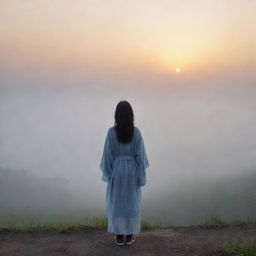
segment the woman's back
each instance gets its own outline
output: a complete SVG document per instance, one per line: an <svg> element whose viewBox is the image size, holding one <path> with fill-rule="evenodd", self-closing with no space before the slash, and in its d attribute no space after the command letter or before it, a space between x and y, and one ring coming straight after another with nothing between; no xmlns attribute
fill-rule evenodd
<svg viewBox="0 0 256 256"><path fill-rule="evenodd" d="M110 147L110 148L114 157L124 155L128 155L135 156L136 152L136 145L138 142L140 133L139 128L135 127L134 128L133 138L132 138L131 142L127 143L122 143L118 141L118 139L114 125L113 127L110 127L108 133L109 131Z"/></svg>

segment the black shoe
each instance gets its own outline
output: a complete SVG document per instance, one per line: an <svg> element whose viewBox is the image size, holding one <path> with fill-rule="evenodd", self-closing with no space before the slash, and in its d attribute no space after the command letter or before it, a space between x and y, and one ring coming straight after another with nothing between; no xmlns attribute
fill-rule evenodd
<svg viewBox="0 0 256 256"><path fill-rule="evenodd" d="M135 235L134 237L131 233L131 235L126 235L126 244L129 245L130 245L135 242Z"/></svg>
<svg viewBox="0 0 256 256"><path fill-rule="evenodd" d="M124 235L116 235L115 242L117 245L121 246L125 244L124 241Z"/></svg>

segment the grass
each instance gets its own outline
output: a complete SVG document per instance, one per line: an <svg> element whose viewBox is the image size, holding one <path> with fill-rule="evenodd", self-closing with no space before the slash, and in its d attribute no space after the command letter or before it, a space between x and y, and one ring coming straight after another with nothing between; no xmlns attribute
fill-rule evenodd
<svg viewBox="0 0 256 256"><path fill-rule="evenodd" d="M53 230L59 232L70 232L74 230L91 229L97 229L106 230L108 225L107 218L104 214L104 216L88 218L85 219L65 221L44 222L32 221L27 222L22 225L18 225L12 224L16 222L8 223L0 227L0 231L10 231L17 232L21 231L30 232L41 230ZM256 223L256 222L251 220L249 217L244 220L237 220L227 219L220 216L215 215L206 215L198 224L199 227L208 229L229 226L234 225L238 226ZM146 230L156 228L164 228L171 227L171 225L163 222L164 221L159 221L155 223L151 223L144 219L142 219L141 224L141 229Z"/></svg>
<svg viewBox="0 0 256 256"><path fill-rule="evenodd" d="M254 221L248 217L244 220L227 219L217 215L206 215L198 224L199 227L204 228L213 228L229 226L240 226L250 224L252 224L256 222Z"/></svg>
<svg viewBox="0 0 256 256"><path fill-rule="evenodd" d="M107 226L107 219L104 215L103 217L99 217L87 218L83 220L78 221L66 222L68 221L62 222L44 222L32 221L25 224L21 226L17 226L12 224L7 224L1 227L0 226L0 231L8 231L17 232L21 231L30 232L41 230L53 230L59 232L69 232L73 230L92 229L105 229Z"/></svg>
<svg viewBox="0 0 256 256"><path fill-rule="evenodd" d="M65 221L66 222L53 222L55 223L49 222L44 222L32 221L28 222L21 226L18 226L10 223L3 226L1 227L0 225L0 231L21 232L30 232L42 230L51 230L63 233L70 232L74 230L91 229L97 229L106 230L108 225L106 216L100 216L102 217L97 217L89 218L85 219L82 221L75 222L73 221L69 223ZM159 221L155 224L153 224L143 219L141 223L141 227L143 231L144 230L155 228L166 227L169 226L163 223L164 222Z"/></svg>
<svg viewBox="0 0 256 256"><path fill-rule="evenodd" d="M237 244L235 243L225 242L223 250L222 256L255 256L256 254L256 240L255 242L251 242L247 244L241 243Z"/></svg>
<svg viewBox="0 0 256 256"><path fill-rule="evenodd" d="M143 220L142 220L141 224L141 228L146 230L148 229L159 228L168 227L171 226L167 224L162 221L159 221L154 224L147 222L149 221Z"/></svg>

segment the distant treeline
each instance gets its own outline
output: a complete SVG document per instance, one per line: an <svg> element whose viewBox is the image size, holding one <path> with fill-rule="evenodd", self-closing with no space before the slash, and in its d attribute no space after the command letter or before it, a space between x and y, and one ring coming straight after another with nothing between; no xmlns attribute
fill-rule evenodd
<svg viewBox="0 0 256 256"><path fill-rule="evenodd" d="M16 225L21 226L37 222L59 222L76 221L80 218L82 219L90 215L90 209L86 208L86 205L82 205L77 199L75 195L71 192L68 180L60 178L41 178L30 172L25 170L15 170L3 168L0 167L0 226L11 225Z"/></svg>
<svg viewBox="0 0 256 256"><path fill-rule="evenodd" d="M142 218L153 224L155 222L170 225L189 225L198 224L206 215L219 216L230 219L242 220L248 217L255 220L256 216L256 171L251 173L247 173L217 180L210 180L200 181L182 186L173 190L171 188L160 191L154 191L154 197L145 195L142 205ZM85 219L104 215L104 204L96 208L93 204L93 198L91 194L82 195L82 199L72 190L68 180L61 178L41 178L30 172L23 170L13 170L4 168L0 168L0 226L25 226L35 222L46 223L83 223Z"/></svg>
<svg viewBox="0 0 256 256"><path fill-rule="evenodd" d="M152 207L152 198L146 198L144 201L145 208L143 212L146 219L153 220L158 216L170 225L187 225L198 224L206 215L225 217L229 219L243 220L248 217L256 221L256 169L255 172L245 173L228 177L212 180L199 181L192 184L183 185L171 192L167 191L156 192L154 203L154 207Z"/></svg>

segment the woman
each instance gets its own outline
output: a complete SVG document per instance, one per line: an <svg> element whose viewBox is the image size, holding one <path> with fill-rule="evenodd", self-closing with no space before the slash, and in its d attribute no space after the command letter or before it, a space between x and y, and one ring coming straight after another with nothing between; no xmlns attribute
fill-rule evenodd
<svg viewBox="0 0 256 256"><path fill-rule="evenodd" d="M115 243L118 245L131 244L136 240L134 235L139 233L141 229L141 187L146 184L146 174L145 170L149 165L148 159L146 153L142 136L140 130L134 126L134 116L132 106L126 101L120 101L117 105L115 112L115 122L114 126L109 128L106 136L100 167L103 173L102 180L107 183L106 200L106 209L108 220L108 232L116 234L115 239Z"/></svg>

